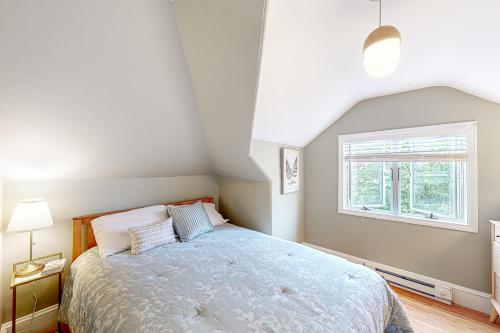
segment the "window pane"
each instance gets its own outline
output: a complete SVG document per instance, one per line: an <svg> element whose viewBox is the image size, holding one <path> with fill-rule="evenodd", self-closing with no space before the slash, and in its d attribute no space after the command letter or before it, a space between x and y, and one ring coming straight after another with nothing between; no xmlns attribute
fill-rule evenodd
<svg viewBox="0 0 500 333"><path fill-rule="evenodd" d="M391 210L392 187L390 163L376 162L352 162L347 164L347 179L349 187L349 196L348 201L350 207L368 210Z"/></svg>
<svg viewBox="0 0 500 333"><path fill-rule="evenodd" d="M463 186L465 178L465 166L464 162L411 162L410 165L411 172L410 191L410 212L417 213L435 217L441 217L461 220L464 216L464 206L465 186Z"/></svg>
<svg viewBox="0 0 500 333"><path fill-rule="evenodd" d="M412 163L412 189L411 205L414 210L451 217L453 216L453 182L454 184L453 169L451 163L416 162L418 163Z"/></svg>

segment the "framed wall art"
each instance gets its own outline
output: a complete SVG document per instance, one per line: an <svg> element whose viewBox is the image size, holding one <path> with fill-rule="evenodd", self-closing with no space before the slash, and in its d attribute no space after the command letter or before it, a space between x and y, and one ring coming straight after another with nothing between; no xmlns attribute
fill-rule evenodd
<svg viewBox="0 0 500 333"><path fill-rule="evenodd" d="M299 180L300 160L299 151L294 149L282 148L281 151L281 168L282 180L281 193L284 194L296 192L299 190Z"/></svg>

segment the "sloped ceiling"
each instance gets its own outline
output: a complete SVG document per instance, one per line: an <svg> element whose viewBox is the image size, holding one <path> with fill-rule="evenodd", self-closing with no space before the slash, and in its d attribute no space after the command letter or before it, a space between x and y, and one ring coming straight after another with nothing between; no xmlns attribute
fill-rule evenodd
<svg viewBox="0 0 500 333"><path fill-rule="evenodd" d="M178 0L174 2L162 0L14 1L0 1L0 161L5 179L63 179L186 175L210 173L236 178L262 181L265 177L248 155L252 138L303 147L357 102L366 98L435 85L450 86L500 103L500 19L500 0L461 1L441 0L384 0L383 23L398 26L403 36L401 65L394 74L382 80L369 80L362 69L361 49L365 36L377 25L378 3L366 0L267 0L218 0ZM259 61L265 5L266 11L262 57Z"/></svg>
<svg viewBox="0 0 500 333"><path fill-rule="evenodd" d="M363 71L361 53L363 43L368 33L378 25L378 2L366 0L269 0L267 11L258 95L253 137L258 139L304 146L320 133L357 102L367 98L435 85L449 86L500 103L500 0L459 1L455 0L384 0L382 24L390 24L398 27L402 35L401 63L397 71L387 78L378 80L369 79Z"/></svg>
<svg viewBox="0 0 500 333"><path fill-rule="evenodd" d="M209 174L214 172L204 139L202 126L178 34L172 1L158 0L139 1L133 0L40 1L8 0L0 2L0 156L5 179L60 179L163 176Z"/></svg>
<svg viewBox="0 0 500 333"><path fill-rule="evenodd" d="M212 0L208 1L192 0L175 0L176 15L181 38L203 124L206 140L217 175L255 181L267 180L264 175L249 156L253 121L255 108L259 68L260 46L264 13L265 0Z"/></svg>

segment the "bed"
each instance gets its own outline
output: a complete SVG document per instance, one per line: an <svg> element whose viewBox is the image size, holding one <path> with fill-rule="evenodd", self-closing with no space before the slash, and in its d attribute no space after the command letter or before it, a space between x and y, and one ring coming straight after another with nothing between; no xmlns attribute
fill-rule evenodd
<svg viewBox="0 0 500 333"><path fill-rule="evenodd" d="M100 214L74 218L74 238L81 237L74 248L74 261L65 282L59 320L74 333L93 332L385 332L413 332L401 304L382 278L367 268L295 243L279 239L227 223L189 242L168 244L138 255L131 255L128 250L104 259L99 257L89 222ZM202 198L207 203L212 198Z"/></svg>

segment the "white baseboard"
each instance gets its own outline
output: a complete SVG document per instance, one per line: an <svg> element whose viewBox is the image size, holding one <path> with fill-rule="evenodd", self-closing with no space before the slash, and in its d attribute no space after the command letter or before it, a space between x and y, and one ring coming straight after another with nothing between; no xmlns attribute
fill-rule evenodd
<svg viewBox="0 0 500 333"><path fill-rule="evenodd" d="M468 288L422 275L368 260L333 250L304 242L303 245L316 249L323 252L347 259L348 260L355 263L370 267L374 267L391 271L416 279L428 282L437 285L448 287L452 289L452 303L471 309L487 314L490 313L492 306L490 299L491 295L486 293Z"/></svg>
<svg viewBox="0 0 500 333"><path fill-rule="evenodd" d="M32 331L35 332L57 331L57 318L58 304L56 304L35 312L32 325ZM31 315L27 315L16 319L16 331L20 331L28 325L31 319ZM12 322L10 320L9 322L3 323L0 328L0 333L11 333L12 326Z"/></svg>

